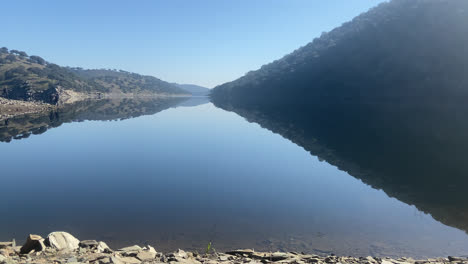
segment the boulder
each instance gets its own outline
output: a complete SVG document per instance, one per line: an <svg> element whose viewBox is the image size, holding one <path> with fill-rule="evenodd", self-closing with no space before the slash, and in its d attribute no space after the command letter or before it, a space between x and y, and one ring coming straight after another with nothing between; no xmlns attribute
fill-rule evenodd
<svg viewBox="0 0 468 264"><path fill-rule="evenodd" d="M137 254L136 258L142 261L149 261L154 260L156 256L156 252L144 251L142 251Z"/></svg>
<svg viewBox="0 0 468 264"><path fill-rule="evenodd" d="M49 245L53 248L57 249L58 250L75 250L79 248L80 241L70 234L66 232L53 232L48 235L46 242Z"/></svg>
<svg viewBox="0 0 468 264"><path fill-rule="evenodd" d="M27 239L24 245L22 246L20 250L20 254L27 254L34 250L35 251L41 251L45 249L44 240L41 236L37 235L34 235L30 234Z"/></svg>
<svg viewBox="0 0 468 264"><path fill-rule="evenodd" d="M108 245L104 242L100 241L97 246L97 251L100 253L112 253L112 251Z"/></svg>
<svg viewBox="0 0 468 264"><path fill-rule="evenodd" d="M137 256L137 254L143 250L140 246L136 245L128 247L126 247L118 250L121 254L122 256L133 257Z"/></svg>
<svg viewBox="0 0 468 264"><path fill-rule="evenodd" d="M97 248L98 244L99 243L95 240L82 240L84 241L80 241L79 246L83 248L90 248L92 249Z"/></svg>

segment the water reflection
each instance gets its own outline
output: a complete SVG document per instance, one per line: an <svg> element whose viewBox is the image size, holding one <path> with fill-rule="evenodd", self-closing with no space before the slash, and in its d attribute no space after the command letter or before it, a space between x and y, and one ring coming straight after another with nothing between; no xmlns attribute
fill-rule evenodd
<svg viewBox="0 0 468 264"><path fill-rule="evenodd" d="M209 101L207 97L162 97L160 98L131 98L109 99L82 101L61 106L53 111L26 115L8 119L4 121L0 125L0 141L5 142L10 142L11 140L28 138L32 135L36 135L41 134L52 128L58 127L64 123L75 122L81 122L87 120L97 120L101 121L112 120L122 120L136 117L144 115L151 115L172 107L187 105L192 106L208 103Z"/></svg>
<svg viewBox="0 0 468 264"><path fill-rule="evenodd" d="M468 232L468 197L465 191L468 181L468 111L468 107L462 104L419 105L398 103L320 105L305 107L289 106L285 108L271 107L244 107L240 104L236 105L218 103L217 106L236 113L292 141L323 161L333 165L377 189L381 189L390 196L411 205L415 205L419 210L429 214L437 220L445 224Z"/></svg>
<svg viewBox="0 0 468 264"><path fill-rule="evenodd" d="M270 251L301 251L321 254L428 257L466 254L468 236L460 230L443 225L414 207L390 198L383 192L362 183L359 179L431 214L444 223L452 225L445 219L437 218L436 205L448 219L465 219L453 217L448 206L460 193L449 194L443 180L430 176L424 166L435 167L401 151L427 151L424 157L431 157L430 151L417 146L435 137L420 138L408 135L423 133L412 126L412 122L423 122L419 115L427 116L427 111L423 111L404 122L399 121L403 110L347 109L321 109L299 112L291 108L267 110L223 107L237 112L269 129L247 122L237 114L225 111L196 97L187 101L159 102L97 102L54 114L17 122L18 131L31 131L36 127L44 127L48 132L41 135L0 144L1 175L0 206L4 210L0 222L0 241L16 238L19 243L30 233L45 235L50 231L61 230L71 232L79 238L105 240L114 248L135 244L151 244L161 251L171 251L179 248L202 251L210 241L218 252L242 247ZM463 124L441 115L437 119L453 126L435 134L464 128ZM327 163L318 161L309 152L347 171L357 179ZM117 120L121 122L71 122L86 120ZM428 197L427 189L447 197ZM435 182L424 183L420 170ZM454 211L461 212L460 204L453 204ZM398 177L390 177L395 173L405 173ZM434 190L436 182L440 190Z"/></svg>

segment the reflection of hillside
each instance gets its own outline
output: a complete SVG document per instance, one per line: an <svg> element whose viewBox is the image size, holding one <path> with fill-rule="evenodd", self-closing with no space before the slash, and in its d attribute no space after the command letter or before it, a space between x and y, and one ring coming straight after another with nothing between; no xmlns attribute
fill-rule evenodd
<svg viewBox="0 0 468 264"><path fill-rule="evenodd" d="M468 198L464 190L468 183L468 165L466 161L468 154L468 119L468 107L456 106L421 107L399 106L364 106L316 107L305 109L257 109L235 108L225 105L218 106L237 113L250 121L281 135L307 150L313 155L333 165L377 189L381 189L389 195L409 204L414 205L420 210L430 214L437 220L447 225L468 231Z"/></svg>
<svg viewBox="0 0 468 264"><path fill-rule="evenodd" d="M45 113L32 114L9 119L3 122L0 126L0 141L9 142L13 139L27 138L32 134L41 134L52 128L60 126L64 123L85 121L86 120L118 120L131 118L146 115L151 115L164 110L176 106L189 98L185 97L156 98L120 99L111 99L101 100L83 101L61 107L56 110Z"/></svg>

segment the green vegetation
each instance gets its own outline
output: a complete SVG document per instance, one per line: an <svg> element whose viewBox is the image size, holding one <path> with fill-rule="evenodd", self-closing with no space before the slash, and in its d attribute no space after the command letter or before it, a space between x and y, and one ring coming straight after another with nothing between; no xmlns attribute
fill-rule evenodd
<svg viewBox="0 0 468 264"><path fill-rule="evenodd" d="M68 68L70 71L83 78L99 85L107 91L114 92L122 92L126 93L145 92L167 94L188 94L186 91L174 85L161 80L152 76L145 76L120 70L107 70L103 69L93 70L88 70L80 68Z"/></svg>
<svg viewBox="0 0 468 264"><path fill-rule="evenodd" d="M165 94L188 94L185 91L175 86L151 76L143 76L138 74L121 71L109 70L85 70L78 68L74 68L62 67L55 64L46 62L44 59L38 56L29 56L24 52L16 50L9 50L5 47L0 49L0 97L11 99L30 101L40 101L55 104L58 100L60 96L60 90L71 90L81 93L126 93Z"/></svg>
<svg viewBox="0 0 468 264"><path fill-rule="evenodd" d="M211 250L212 246L212 244L210 241L207 246L206 251L207 252L205 252L207 256Z"/></svg>

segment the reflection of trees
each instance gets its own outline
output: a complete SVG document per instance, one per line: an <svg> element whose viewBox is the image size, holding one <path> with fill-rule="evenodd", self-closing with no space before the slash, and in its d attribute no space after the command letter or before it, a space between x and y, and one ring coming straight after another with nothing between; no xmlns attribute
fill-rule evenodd
<svg viewBox="0 0 468 264"><path fill-rule="evenodd" d="M468 155L468 116L468 107L460 106L439 106L435 107L390 105L346 106L297 108L291 107L283 109L274 108L244 108L218 104L217 106L236 112L251 122L255 122L303 147L313 155L333 165L377 189L382 189L389 195L409 204L414 205L420 210L430 214L442 223L468 231L468 198L464 190L468 183L468 165L465 160Z"/></svg>
<svg viewBox="0 0 468 264"><path fill-rule="evenodd" d="M60 126L64 123L73 122L78 122L88 120L121 120L146 115L151 115L175 106L188 99L181 97L156 98L122 99L112 99L87 101L83 101L61 107L53 111L44 113L31 114L6 120L0 126L0 141L9 142L14 139L22 139L27 138L31 135L37 135L46 132L48 129Z"/></svg>

